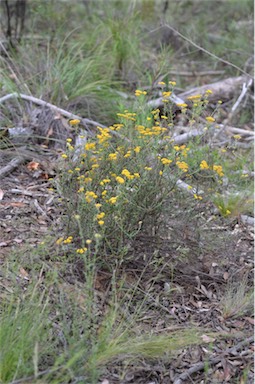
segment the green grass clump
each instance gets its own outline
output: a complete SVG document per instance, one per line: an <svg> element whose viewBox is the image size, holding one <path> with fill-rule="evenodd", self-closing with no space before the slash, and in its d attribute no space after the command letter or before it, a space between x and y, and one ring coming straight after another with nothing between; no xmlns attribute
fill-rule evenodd
<svg viewBox="0 0 255 384"><path fill-rule="evenodd" d="M43 364L42 357L47 352L50 356L51 346L51 342L48 336L49 322L48 301L43 294L39 295L39 292L33 292L24 299L19 299L15 302L1 304L0 349L0 379L1 383L9 383L18 378L32 375L36 376L40 368L41 364Z"/></svg>
<svg viewBox="0 0 255 384"><path fill-rule="evenodd" d="M245 315L248 316L252 316L254 308L254 294L253 289L250 289L248 283L247 278L242 279L244 280L237 283L231 283L227 285L226 291L222 297L220 302L220 306L222 314L225 319L230 318L237 318Z"/></svg>

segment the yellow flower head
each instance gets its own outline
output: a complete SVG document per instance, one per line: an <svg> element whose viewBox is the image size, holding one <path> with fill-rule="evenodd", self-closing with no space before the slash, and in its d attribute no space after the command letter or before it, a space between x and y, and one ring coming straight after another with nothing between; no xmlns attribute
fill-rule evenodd
<svg viewBox="0 0 255 384"><path fill-rule="evenodd" d="M78 119L71 119L70 121L69 119L69 124L72 126L78 125L80 122L80 120Z"/></svg>
<svg viewBox="0 0 255 384"><path fill-rule="evenodd" d="M213 165L213 169L220 177L224 176L224 175L223 171L222 166L218 165Z"/></svg>
<svg viewBox="0 0 255 384"><path fill-rule="evenodd" d="M107 201L111 204L115 204L117 200L117 197L112 197Z"/></svg>
<svg viewBox="0 0 255 384"><path fill-rule="evenodd" d="M100 213L96 215L97 220L103 219L105 216L105 212L100 212Z"/></svg>
<svg viewBox="0 0 255 384"><path fill-rule="evenodd" d="M122 177L118 176L117 175L116 180L117 182L121 184L125 183L125 181Z"/></svg>
<svg viewBox="0 0 255 384"><path fill-rule="evenodd" d="M77 248L76 253L80 254L84 254L87 250L87 248L85 247L83 248L78 249Z"/></svg>
<svg viewBox="0 0 255 384"><path fill-rule="evenodd" d="M108 155L108 159L111 160L116 160L117 158L117 153L111 153Z"/></svg>
<svg viewBox="0 0 255 384"><path fill-rule="evenodd" d="M70 244L72 242L73 238L74 237L70 236L64 240L63 243L66 244Z"/></svg>
<svg viewBox="0 0 255 384"><path fill-rule="evenodd" d="M161 94L165 97L170 97L172 93L171 91L166 91L168 92L164 92Z"/></svg>
<svg viewBox="0 0 255 384"><path fill-rule="evenodd" d="M200 167L202 169L209 169L209 166L205 160L203 160L202 162L201 160Z"/></svg>
<svg viewBox="0 0 255 384"><path fill-rule="evenodd" d="M97 199L98 196L92 191L86 191L85 196L85 200L89 203L96 199Z"/></svg>
<svg viewBox="0 0 255 384"><path fill-rule="evenodd" d="M211 117L213 116L209 116L205 118L207 119L206 120L209 122L215 122L215 118Z"/></svg>
<svg viewBox="0 0 255 384"><path fill-rule="evenodd" d="M137 146L134 148L134 152L139 153L141 149L141 146Z"/></svg>
<svg viewBox="0 0 255 384"><path fill-rule="evenodd" d="M172 160L166 158L162 158L161 161L162 164L167 165L171 164L172 162Z"/></svg>
<svg viewBox="0 0 255 384"><path fill-rule="evenodd" d="M57 245L59 245L63 242L64 238L62 237L60 237L56 242Z"/></svg>
<svg viewBox="0 0 255 384"><path fill-rule="evenodd" d="M196 101L200 99L201 99L202 95L200 94L196 94L198 95L194 95L187 97L187 99L192 101Z"/></svg>
<svg viewBox="0 0 255 384"><path fill-rule="evenodd" d="M133 177L130 172L126 169L123 169L121 173L122 175L129 179L132 179Z"/></svg>
<svg viewBox="0 0 255 384"><path fill-rule="evenodd" d="M84 149L87 150L94 150L96 148L96 144L94 143L86 143Z"/></svg>
<svg viewBox="0 0 255 384"><path fill-rule="evenodd" d="M135 91L135 96L140 97L138 96L145 95L148 93L146 91L138 90Z"/></svg>
<svg viewBox="0 0 255 384"><path fill-rule="evenodd" d="M183 172L187 172L189 167L187 163L183 161L177 161L176 164L180 170L181 169Z"/></svg>

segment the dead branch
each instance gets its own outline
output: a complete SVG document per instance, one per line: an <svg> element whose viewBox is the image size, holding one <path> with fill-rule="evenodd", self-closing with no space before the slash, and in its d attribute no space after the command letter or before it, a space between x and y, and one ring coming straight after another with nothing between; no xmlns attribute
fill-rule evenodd
<svg viewBox="0 0 255 384"><path fill-rule="evenodd" d="M193 96L199 94L203 95L209 88L213 93L208 95L208 99L215 102L221 100L228 100L232 98L237 88L239 87L247 81L247 77L243 76L239 77L233 77L222 80L217 82L204 85L199 87L193 88L185 92L181 92L178 96L173 93L168 99L175 104L182 104L187 101L188 97ZM164 103L162 101L162 97L148 101L147 105L153 108L163 107ZM249 79L248 85L251 86L253 80ZM248 89L246 89L246 93Z"/></svg>
<svg viewBox="0 0 255 384"><path fill-rule="evenodd" d="M152 100L151 100L146 104L152 108L157 108L163 106L162 97L159 97L159 98ZM175 104L183 104L185 102L181 97L177 96L173 93L172 93L170 97L168 99L174 103Z"/></svg>
<svg viewBox="0 0 255 384"><path fill-rule="evenodd" d="M225 130L227 124L228 125L230 123L237 110L240 105L241 102L249 89L253 83L253 79L249 79L248 83L244 82L243 83L242 91L234 105L232 106L231 111L228 117L223 123L223 125L219 132L214 136L217 137L221 134L221 132Z"/></svg>
<svg viewBox="0 0 255 384"><path fill-rule="evenodd" d="M187 142L191 139L195 137L203 136L206 132L202 129L194 129L190 131L179 135L173 136L173 142L178 145L181 145ZM253 140L255 136L255 132L234 127L226 126L225 128L227 132L228 133L232 135L238 134L242 136L242 138L247 137L251 140ZM214 131L218 134L219 129L216 126L221 128L225 126L222 124L213 124L210 128L210 132L214 132ZM187 129L187 127L177 126L174 128L182 131ZM224 141L224 145L225 144L229 143L229 139ZM237 145L240 144L237 141Z"/></svg>
<svg viewBox="0 0 255 384"><path fill-rule="evenodd" d="M195 364L185 372L180 375L179 377L174 380L174 384L182 384L184 380L190 379L190 376L195 373L204 370L207 364L210 366L215 365L221 361L222 360L222 356L221 356L213 358L209 359L208 359L204 362L199 363ZM252 343L254 339L253 336L252 336L234 346L223 351L224 356L230 354L236 354L237 351L243 348L243 347Z"/></svg>
<svg viewBox="0 0 255 384"><path fill-rule="evenodd" d="M202 72L192 71L193 72L186 71L170 70L168 73L168 74L181 76L188 77L201 77L206 76L221 75L225 74L225 71L223 70L218 70L212 71L214 70L208 71L200 71Z"/></svg>
<svg viewBox="0 0 255 384"><path fill-rule="evenodd" d="M181 93L177 96L185 100L189 97L194 95L201 94L203 95L209 88L213 93L209 95L208 99L212 101L216 101L224 99L228 100L232 98L237 88L241 86L247 80L247 76L241 76L237 77L232 77L216 82L197 87Z"/></svg>
<svg viewBox="0 0 255 384"><path fill-rule="evenodd" d="M195 129L191 131L183 134L178 135L174 137L173 138L173 142L178 145L181 145L187 142L191 139L195 137L201 136L206 133L205 132L204 130Z"/></svg>
<svg viewBox="0 0 255 384"><path fill-rule="evenodd" d="M0 104L9 99L14 98L20 98L24 100L32 102L40 106L47 107L51 109L56 112L57 112L66 117L70 119L76 119L80 120L81 124L85 125L89 124L95 127L98 127L105 128L105 126L95 121L85 118L83 118L77 115L65 110L45 101L28 95L15 93L12 93L0 98Z"/></svg>
<svg viewBox="0 0 255 384"><path fill-rule="evenodd" d="M12 159L6 166L1 169L0 170L0 178L2 178L6 176L6 175L10 173L26 160L26 157L16 157Z"/></svg>

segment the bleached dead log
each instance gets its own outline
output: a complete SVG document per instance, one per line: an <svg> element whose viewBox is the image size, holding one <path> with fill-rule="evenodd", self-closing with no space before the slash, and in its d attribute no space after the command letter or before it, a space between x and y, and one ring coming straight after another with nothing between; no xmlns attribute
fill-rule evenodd
<svg viewBox="0 0 255 384"><path fill-rule="evenodd" d="M182 104L188 101L188 97L200 94L203 95L207 90L211 90L213 92L208 95L208 100L213 102L217 102L220 100L227 100L231 99L238 88L248 81L249 88L252 83L252 79L247 80L247 76L240 76L238 77L231 77L214 83L210 83L199 87L193 88L187 91L180 93L176 95L173 93L168 99L174 103L175 104ZM161 97L156 99L151 100L147 103L149 107L156 108L161 107L166 103L163 103L162 98L167 99L166 97Z"/></svg>
<svg viewBox="0 0 255 384"><path fill-rule="evenodd" d="M243 224L245 224L250 225L254 227L255 221L254 217L249 216L245 215L241 215L240 218Z"/></svg>
<svg viewBox="0 0 255 384"><path fill-rule="evenodd" d="M105 128L105 126L95 121L85 118L83 118L77 115L65 110L45 101L28 95L16 93L12 93L0 98L0 104L12 98L19 98L28 101L32 102L37 105L45 107L47 107L67 118L72 119L76 119L80 120L81 124L85 125L89 124L95 127L99 126L97 127Z"/></svg>
<svg viewBox="0 0 255 384"><path fill-rule="evenodd" d="M241 76L237 77L231 77L214 83L210 83L199 87L193 88L187 91L181 93L177 96L186 101L188 97L199 94L205 94L206 90L210 90L213 92L207 96L210 101L228 100L232 98L237 89L243 85L247 80L247 76Z"/></svg>

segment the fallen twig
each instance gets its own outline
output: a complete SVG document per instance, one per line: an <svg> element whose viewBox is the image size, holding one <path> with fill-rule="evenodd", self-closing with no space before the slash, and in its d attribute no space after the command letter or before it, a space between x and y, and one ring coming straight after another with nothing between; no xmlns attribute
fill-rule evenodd
<svg viewBox="0 0 255 384"><path fill-rule="evenodd" d="M2 178L6 176L6 175L10 173L26 160L26 157L15 157L17 158L13 158L6 166L1 169L0 170L0 178Z"/></svg>
<svg viewBox="0 0 255 384"><path fill-rule="evenodd" d="M222 356L206 359L206 361L199 363L195 364L185 372L183 373L178 377L174 380L174 384L182 384L183 381L189 379L191 375L202 370L204 370L207 365L211 366L216 364L220 362L222 360ZM239 343L233 347L226 349L223 353L224 356L230 354L234 354L243 347L253 342L254 338L252 336Z"/></svg>
<svg viewBox="0 0 255 384"><path fill-rule="evenodd" d="M183 134L178 135L174 137L173 138L173 142L178 145L180 145L185 143L190 140L190 139L196 137L201 136L206 133L205 132L204 130L195 129L191 131Z"/></svg>
<svg viewBox="0 0 255 384"><path fill-rule="evenodd" d="M34 193L30 191L19 189L14 188L9 191L8 192L8 193L24 195L24 196L37 197L48 197L48 195L41 193Z"/></svg>
<svg viewBox="0 0 255 384"><path fill-rule="evenodd" d="M225 71L223 70L218 70L212 71L214 70L208 71L200 71L202 72L192 71L191 72L185 71L171 70L167 73L169 74L181 76L190 77L199 77L217 75L221 75L225 74Z"/></svg>
<svg viewBox="0 0 255 384"><path fill-rule="evenodd" d="M146 104L152 108L157 108L163 105L162 98L163 97L159 97L159 98L151 100ZM172 93L170 97L167 98L175 104L183 104L185 101L181 98L173 93Z"/></svg>

